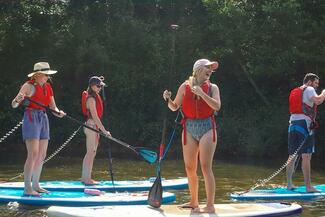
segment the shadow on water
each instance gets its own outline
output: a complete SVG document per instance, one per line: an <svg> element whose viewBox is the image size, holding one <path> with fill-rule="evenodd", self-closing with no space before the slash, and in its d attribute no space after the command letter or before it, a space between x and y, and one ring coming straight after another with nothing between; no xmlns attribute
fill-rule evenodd
<svg viewBox="0 0 325 217"><path fill-rule="evenodd" d="M216 179L216 203L228 203L233 202L229 196L230 192L247 190L255 184L257 180L266 178L278 169L284 162L272 160L257 161L245 160L238 160L224 161L218 160L214 162L214 172ZM80 178L82 158L80 158L56 157L45 165L42 176L42 180L77 180ZM113 158L114 180L143 180L151 177L155 177L155 165L150 165L146 162L133 160L122 160ZM47 217L45 211L46 207L37 207L21 206L16 203L0 204L0 217L18 216L21 217L29 216L34 217ZM7 180L15 176L22 171L24 160L24 156L17 158L0 159L0 180ZM168 178L185 177L183 160L166 160L162 165L162 174L164 178ZM320 216L325 214L324 200L314 201L296 201L304 207L302 216L307 217L316 216ZM93 178L97 180L110 180L108 169L108 163L107 159L96 159L94 165ZM279 175L275 177L268 183L267 187L285 186L285 174L283 170ZM175 204L188 202L190 198L187 190L179 190L174 192L176 193L176 199ZM312 173L313 182L318 184L325 183L325 174L317 170ZM205 192L203 179L201 173L199 173L200 181L199 195L201 204L205 202ZM296 185L303 185L303 180L300 168L296 173L294 181ZM21 177L14 181L22 181Z"/></svg>

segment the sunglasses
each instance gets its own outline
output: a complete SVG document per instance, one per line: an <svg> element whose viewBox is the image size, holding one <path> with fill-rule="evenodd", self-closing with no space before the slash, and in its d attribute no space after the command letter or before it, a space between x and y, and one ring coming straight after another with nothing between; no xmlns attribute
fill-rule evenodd
<svg viewBox="0 0 325 217"><path fill-rule="evenodd" d="M97 88L102 88L102 86L101 85L97 85L96 84Z"/></svg>

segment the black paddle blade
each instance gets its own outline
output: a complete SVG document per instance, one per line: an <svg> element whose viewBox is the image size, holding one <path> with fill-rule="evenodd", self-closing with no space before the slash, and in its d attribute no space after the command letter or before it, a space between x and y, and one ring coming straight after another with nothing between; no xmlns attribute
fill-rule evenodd
<svg viewBox="0 0 325 217"><path fill-rule="evenodd" d="M144 149L140 149L139 151L139 155L145 160L151 164L155 163L157 159L157 154L156 152Z"/></svg>
<svg viewBox="0 0 325 217"><path fill-rule="evenodd" d="M161 206L162 202L162 198L163 190L161 181L161 177L160 172L159 172L157 177L150 190L148 196L148 204L153 207L155 208L159 208Z"/></svg>

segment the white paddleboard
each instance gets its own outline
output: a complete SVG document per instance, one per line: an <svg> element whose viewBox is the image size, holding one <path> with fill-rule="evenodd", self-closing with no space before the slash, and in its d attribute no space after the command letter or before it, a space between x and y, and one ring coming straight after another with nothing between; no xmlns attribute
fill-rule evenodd
<svg viewBox="0 0 325 217"><path fill-rule="evenodd" d="M288 203L231 203L227 204L215 204L216 212L212 214L204 213L194 213L189 209L182 209L175 205L163 205L159 210L146 205L122 206L111 206L89 207L70 207L52 206L47 209L47 215L50 217L134 217L199 217L234 217L279 216L286 216L301 213L302 209L300 205L293 203L292 204Z"/></svg>

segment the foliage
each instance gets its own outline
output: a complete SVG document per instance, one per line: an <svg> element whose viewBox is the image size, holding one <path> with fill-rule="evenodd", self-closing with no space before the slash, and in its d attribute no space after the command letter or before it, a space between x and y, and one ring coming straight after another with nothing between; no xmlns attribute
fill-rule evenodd
<svg viewBox="0 0 325 217"><path fill-rule="evenodd" d="M218 153L226 153L230 156L243 156L266 157L277 155L282 157L286 155L287 101L287 97L291 88L301 84L304 74L311 71L320 75L321 81L325 74L324 41L325 17L323 13L325 6L324 1L280 0L186 0L166 0L146 1L124 0L115 1L101 0L56 0L44 1L13 0L0 2L0 64L2 69L0 83L0 120L3 124L0 131L3 135L21 119L22 109L15 110L10 108L10 103L31 70L34 63L38 61L48 61L53 69L57 69L58 73L52 77L57 105L70 115L81 120L80 95L82 90L87 89L88 79L93 75L103 75L108 85L106 92L108 99L107 115L103 120L115 137L134 145L156 148L160 140L163 110L165 106L161 94L164 89L170 88L175 96L177 88L191 73L193 63L196 59L204 57L219 60L220 67L211 80L221 88L222 109L218 116ZM67 120L51 117L51 144L62 144L77 126ZM176 34L175 72L170 72L172 31L168 27L176 22L180 27ZM0 145L0 149L8 151L15 149L23 151L23 147L11 146L12 143L22 143L21 138L17 136ZM81 132L75 140L70 152L77 153L85 141ZM181 154L180 132L172 149L176 157ZM318 155L325 156L325 148L320 147ZM118 146L112 146L118 153L123 154L123 150ZM324 109L320 107L320 123L322 123ZM169 112L169 120L173 120L176 114ZM319 140L321 144L324 140L324 136L320 135ZM170 78L172 87L168 87ZM49 148L54 149L58 145L54 145Z"/></svg>

